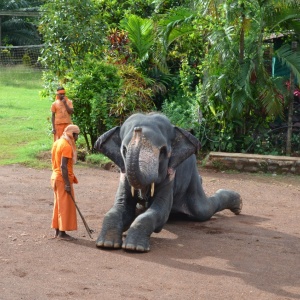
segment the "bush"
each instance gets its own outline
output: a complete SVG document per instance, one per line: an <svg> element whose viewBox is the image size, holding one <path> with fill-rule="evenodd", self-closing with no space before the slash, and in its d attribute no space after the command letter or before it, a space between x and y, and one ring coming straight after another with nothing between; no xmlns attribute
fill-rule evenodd
<svg viewBox="0 0 300 300"><path fill-rule="evenodd" d="M196 105L192 102L194 101L185 97L179 96L173 100L167 100L163 102L162 108L162 112L170 119L171 123L177 126L193 132L196 134L198 132L199 124L199 116L197 113L198 110Z"/></svg>
<svg viewBox="0 0 300 300"><path fill-rule="evenodd" d="M110 113L111 105L119 95L122 83L116 67L94 59L88 56L84 65L76 67L74 72L70 76L71 80L66 85L69 97L73 100L74 110L73 122L79 126L84 137L85 138L88 150L91 150L99 135L100 135L117 124L115 117Z"/></svg>
<svg viewBox="0 0 300 300"><path fill-rule="evenodd" d="M91 154L86 156L86 162L93 165L101 165L99 166L106 164L110 162L110 159L109 159L105 156L102 154Z"/></svg>

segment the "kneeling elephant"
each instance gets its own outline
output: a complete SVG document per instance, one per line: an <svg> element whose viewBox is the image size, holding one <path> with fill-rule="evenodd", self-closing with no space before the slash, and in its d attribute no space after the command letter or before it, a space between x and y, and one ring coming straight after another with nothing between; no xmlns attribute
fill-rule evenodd
<svg viewBox="0 0 300 300"><path fill-rule="evenodd" d="M217 212L229 208L234 214L239 214L242 207L242 202L239 194L230 190L220 190L210 197L206 197L202 185L202 180L198 173L195 154L200 147L199 142L192 134L171 124L167 117L157 113L143 114L137 113L128 118L121 127L115 127L99 137L95 144L95 149L101 152L111 159L120 169L120 180L113 207L105 215L100 234L96 242L97 247L106 248L121 248L132 251L145 252L150 250L150 235L154 232L160 232L167 221L171 213L182 213L190 217L194 220L203 221L210 219ZM122 233L128 230L126 238L122 241ZM145 208L142 213L138 211L141 207Z"/></svg>

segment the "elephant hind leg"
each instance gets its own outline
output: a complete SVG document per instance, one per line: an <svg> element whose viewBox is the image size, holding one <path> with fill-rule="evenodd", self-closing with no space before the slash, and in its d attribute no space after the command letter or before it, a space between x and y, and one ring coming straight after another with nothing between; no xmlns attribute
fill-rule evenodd
<svg viewBox="0 0 300 300"><path fill-rule="evenodd" d="M225 209L229 209L236 215L240 214L242 207L242 200L239 194L233 191L229 190L221 190L217 191L214 195L210 197L206 197L202 192L201 197L189 202L189 210L193 218L199 221L204 221L208 220L216 213Z"/></svg>
<svg viewBox="0 0 300 300"><path fill-rule="evenodd" d="M241 212L243 204L241 196L236 192L231 190L230 190L221 189L216 192L214 196L209 198L209 200L215 201L217 204L217 211L221 211L225 209L227 209L231 210L234 214L238 215Z"/></svg>

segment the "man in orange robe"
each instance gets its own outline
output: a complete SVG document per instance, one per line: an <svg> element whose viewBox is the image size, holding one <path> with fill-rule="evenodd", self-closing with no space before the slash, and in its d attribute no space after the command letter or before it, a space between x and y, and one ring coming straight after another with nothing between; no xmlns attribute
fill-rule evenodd
<svg viewBox="0 0 300 300"><path fill-rule="evenodd" d="M72 101L65 96L65 90L62 86L57 89L56 100L51 104L52 117L51 122L52 120L52 132L54 136L54 141L55 141L61 137L65 128L69 125L72 124L71 117L74 111Z"/></svg>
<svg viewBox="0 0 300 300"><path fill-rule="evenodd" d="M54 204L52 222L51 228L55 228L55 238L67 240L72 240L73 238L64 231L70 231L77 230L77 222L76 207L74 202L71 197L71 192L75 200L73 185L73 183L78 183L73 171L73 166L76 162L77 158L77 154L75 142L77 141L80 130L77 125L68 125L65 129L61 138L54 142L52 149L52 170L51 183L54 193Z"/></svg>

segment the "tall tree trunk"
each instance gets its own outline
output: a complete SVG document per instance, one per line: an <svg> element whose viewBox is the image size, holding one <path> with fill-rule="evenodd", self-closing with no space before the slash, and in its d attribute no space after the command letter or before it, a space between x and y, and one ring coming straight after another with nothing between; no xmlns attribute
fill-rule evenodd
<svg viewBox="0 0 300 300"><path fill-rule="evenodd" d="M292 152L291 145L292 135L293 125L292 118L293 120L294 104L294 75L292 71L291 70L290 77L290 87L289 100L290 100L288 108L288 128L287 132L286 149L286 155L289 156L291 155L291 150ZM292 44L292 50L293 48L294 52L297 47L297 42L293 41Z"/></svg>
<svg viewBox="0 0 300 300"><path fill-rule="evenodd" d="M287 131L286 150L286 155L289 156L291 155L291 144L293 125L292 119L293 117L294 103L294 99L293 95L294 87L293 83L294 81L294 77L291 73L290 79L291 83L290 88L289 102L290 101L288 108L288 127Z"/></svg>
<svg viewBox="0 0 300 300"><path fill-rule="evenodd" d="M245 44L245 33L244 29L245 23L245 16L246 15L242 14L242 26L240 32L239 50L239 63L240 65L243 64L244 60Z"/></svg>
<svg viewBox="0 0 300 300"><path fill-rule="evenodd" d="M0 15L0 47L2 44L1 40L2 41L1 31L2 33L2 20Z"/></svg>
<svg viewBox="0 0 300 300"><path fill-rule="evenodd" d="M244 5L242 2L241 6L242 12L241 17L242 15L242 21L239 39L239 60L240 68L244 62L245 50L245 22L246 20L244 10ZM238 127L237 130L238 137L245 134L245 125L246 123L244 119L243 124L243 126L242 127Z"/></svg>

